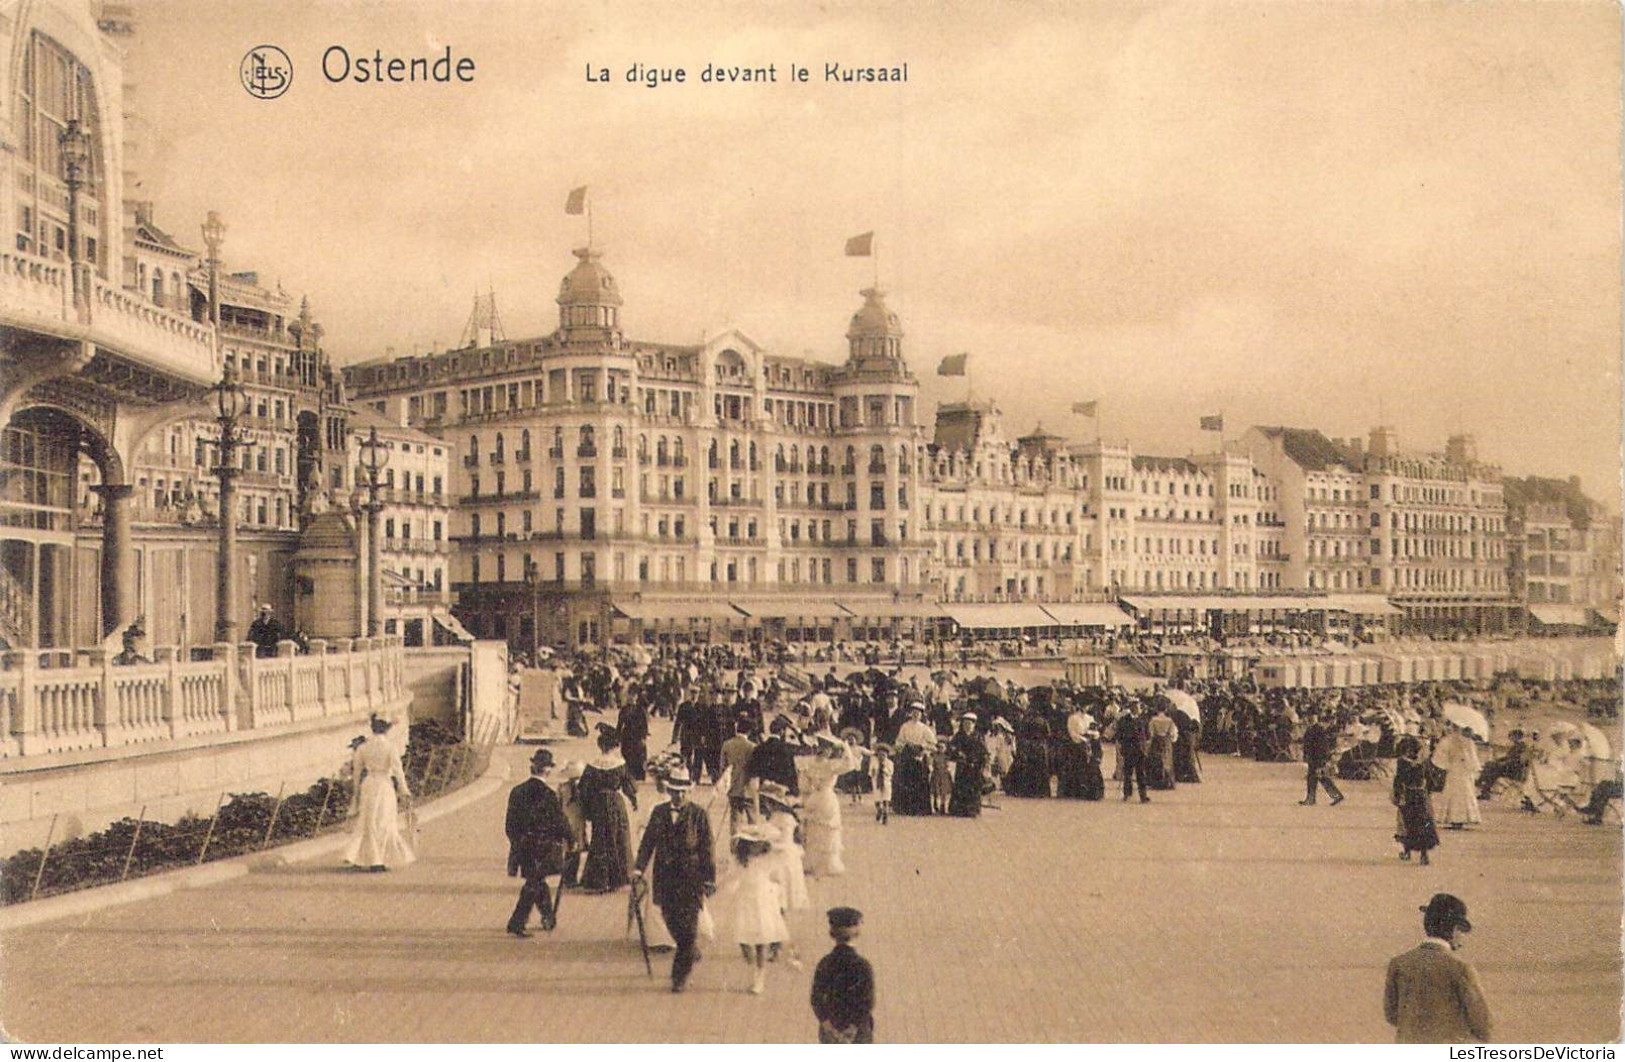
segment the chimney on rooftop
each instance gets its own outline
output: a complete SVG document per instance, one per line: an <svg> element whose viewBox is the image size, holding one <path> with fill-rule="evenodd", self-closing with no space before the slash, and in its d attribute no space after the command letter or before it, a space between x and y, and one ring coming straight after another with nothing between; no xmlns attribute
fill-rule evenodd
<svg viewBox="0 0 1625 1062"><path fill-rule="evenodd" d="M1397 432L1392 427L1378 426L1371 429L1369 435L1369 446L1372 457L1384 457L1397 456L1399 449L1399 442Z"/></svg>

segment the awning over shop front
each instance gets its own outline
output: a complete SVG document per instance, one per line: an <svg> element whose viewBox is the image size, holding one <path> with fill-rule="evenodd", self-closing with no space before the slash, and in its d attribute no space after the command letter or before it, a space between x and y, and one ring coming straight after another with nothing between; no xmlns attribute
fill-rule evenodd
<svg viewBox="0 0 1625 1062"><path fill-rule="evenodd" d="M1194 596L1167 595L1123 597L1121 602L1143 616L1166 612L1171 614L1186 613L1246 613L1336 611L1356 611L1343 603L1358 601L1377 595L1345 595L1322 597L1275 595L1243 596Z"/></svg>
<svg viewBox="0 0 1625 1062"><path fill-rule="evenodd" d="M838 603L847 611L857 617L867 619L902 618L940 618L949 615L944 607L931 602L915 601L870 601L846 599Z"/></svg>
<svg viewBox="0 0 1625 1062"><path fill-rule="evenodd" d="M956 625L963 629L1019 629L1053 627L1058 625L1057 621L1037 605L1013 603L1002 604L944 605L943 610Z"/></svg>
<svg viewBox="0 0 1625 1062"><path fill-rule="evenodd" d="M726 602L714 601L618 601L613 604L615 611L628 619L649 623L709 620L716 622L741 622L745 616Z"/></svg>
<svg viewBox="0 0 1625 1062"><path fill-rule="evenodd" d="M800 598L779 599L730 599L729 604L751 618L770 619L827 621L850 618L850 614L836 601Z"/></svg>
<svg viewBox="0 0 1625 1062"><path fill-rule="evenodd" d="M1392 604L1380 594L1332 594L1326 599L1328 603L1327 607L1359 615L1403 615L1403 610Z"/></svg>
<svg viewBox="0 0 1625 1062"><path fill-rule="evenodd" d="M1115 604L1064 603L1047 603L1039 607L1053 618L1057 625L1079 627L1118 627L1130 625L1133 620Z"/></svg>
<svg viewBox="0 0 1625 1062"><path fill-rule="evenodd" d="M1587 626L1590 622L1589 610L1582 606L1572 605L1537 604L1528 606L1530 612L1539 623L1549 626Z"/></svg>

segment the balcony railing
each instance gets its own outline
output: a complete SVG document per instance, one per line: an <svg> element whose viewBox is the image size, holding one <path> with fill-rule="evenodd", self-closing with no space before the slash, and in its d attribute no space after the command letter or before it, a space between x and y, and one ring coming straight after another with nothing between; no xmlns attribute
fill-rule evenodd
<svg viewBox="0 0 1625 1062"><path fill-rule="evenodd" d="M61 659L59 652L19 651L5 654L0 670L0 773L32 769L47 756L55 763L82 763L231 741L234 731L264 731L268 736L317 718L364 720L371 713L394 716L408 703L400 639L387 637L338 642L311 641L309 654L298 654L294 642L282 642L277 658L256 658L253 643L215 645L203 661L184 660L174 646L155 649L155 663L116 667L104 652L85 653L77 666L46 666Z"/></svg>
<svg viewBox="0 0 1625 1062"><path fill-rule="evenodd" d="M0 252L0 322L28 330L83 337L136 363L198 383L212 383L221 376L211 328L187 316L153 305L149 300L100 279L86 263L79 263L81 297L75 305L73 275L69 265L14 250Z"/></svg>

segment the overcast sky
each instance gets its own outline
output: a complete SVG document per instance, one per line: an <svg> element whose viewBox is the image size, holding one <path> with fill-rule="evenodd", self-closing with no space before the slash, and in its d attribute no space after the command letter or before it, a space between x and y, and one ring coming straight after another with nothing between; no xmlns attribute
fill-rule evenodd
<svg viewBox="0 0 1625 1062"><path fill-rule="evenodd" d="M140 194L157 200L159 222L193 245L203 212L217 208L228 223L227 263L308 295L339 361L455 345L477 291L493 286L510 339L552 330L557 286L585 227L561 208L571 186L591 186L597 239L626 299L622 322L634 337L684 343L732 323L775 352L837 360L872 264L840 254L846 236L876 230L880 276L929 399L962 398L965 382L933 377L942 355L970 351L974 392L999 399L1012 429L1092 433L1067 407L1098 398L1105 432L1154 453L1183 454L1212 442L1195 429L1198 415L1224 411L1232 435L1249 423L1287 423L1361 435L1382 416L1409 446L1441 448L1446 434L1468 430L1510 474L1581 474L1592 494L1620 506L1620 21L1615 4L990 4L979 15L943 17L935 4L621 4L233 3L181 0L140 5L130 75L148 146ZM328 84L320 74L322 51L337 43L358 55L472 57L476 81L465 85ZM245 50L278 43L296 67L292 89L274 102L251 99L236 78ZM821 83L824 62L909 67L907 85ZM778 67L779 84L715 86L694 81L706 64ZM690 83L649 90L623 80L630 63L687 68ZM787 84L790 62L811 67L811 83ZM588 84L587 65L609 67L611 83Z"/></svg>

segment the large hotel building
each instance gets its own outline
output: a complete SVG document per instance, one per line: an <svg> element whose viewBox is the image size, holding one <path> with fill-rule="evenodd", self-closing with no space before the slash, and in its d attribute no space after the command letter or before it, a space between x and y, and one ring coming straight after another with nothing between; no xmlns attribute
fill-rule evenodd
<svg viewBox="0 0 1625 1062"><path fill-rule="evenodd" d="M1104 440L1075 444L1040 428L1011 440L995 401L944 403L926 426L899 319L872 288L846 328L847 359L839 365L773 355L735 329L690 346L632 340L622 330L622 294L597 251L583 249L558 290L558 330L540 338L480 342L442 354L384 359L350 367L346 378L354 402L446 440L456 457L452 573L460 617L474 634L524 645L593 643L756 627L777 638L877 637L929 629L938 620L1002 629L1111 625L1119 600L1140 616L1196 618L1220 598L1253 617L1306 610L1383 617L1415 629L1501 629L1510 616L1500 471L1478 462L1471 437L1455 436L1442 453L1402 452L1392 428L1373 428L1369 444L1291 427L1255 427L1211 453L1159 458Z"/></svg>

